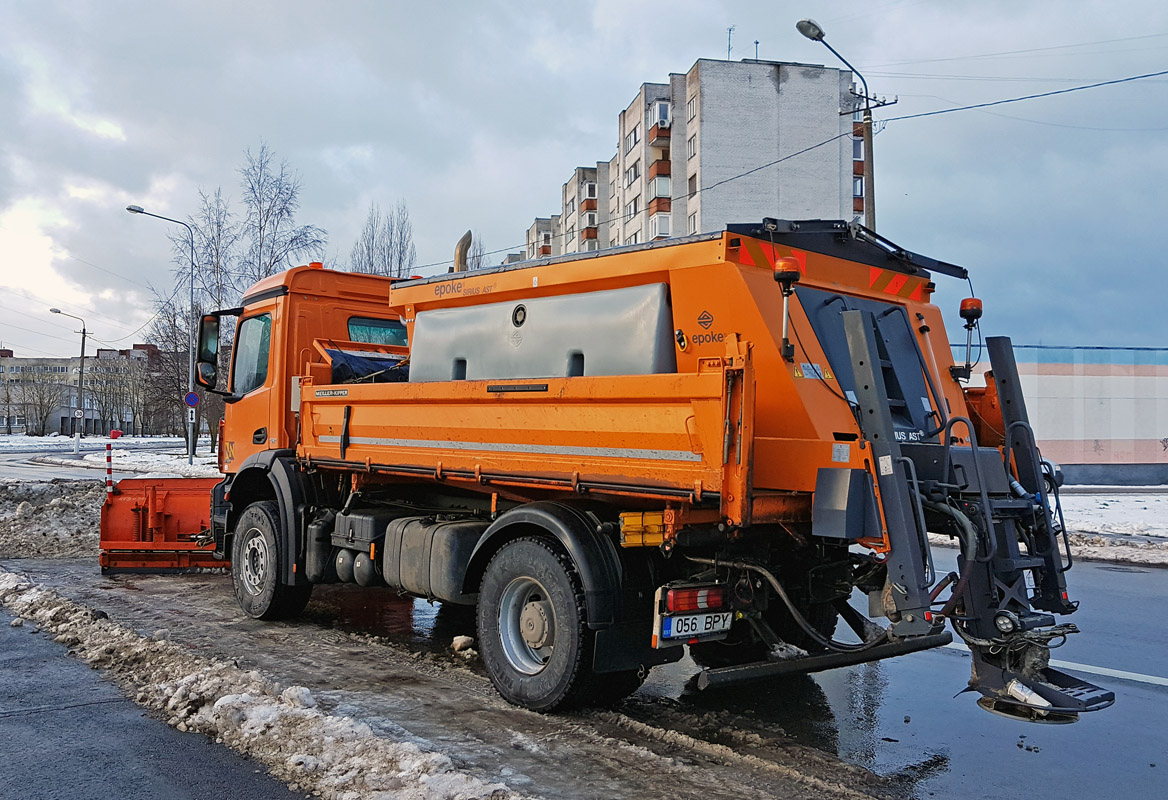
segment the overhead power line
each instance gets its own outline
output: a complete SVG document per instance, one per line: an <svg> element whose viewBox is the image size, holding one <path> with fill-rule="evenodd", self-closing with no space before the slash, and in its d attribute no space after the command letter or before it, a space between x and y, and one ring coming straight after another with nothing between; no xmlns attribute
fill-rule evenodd
<svg viewBox="0 0 1168 800"><path fill-rule="evenodd" d="M883 121L888 122L934 116L961 111L985 108L1028 100L1065 94L1101 87L1168 75L1168 70L1132 76L1080 86L1000 100L951 108L887 118Z"/></svg>

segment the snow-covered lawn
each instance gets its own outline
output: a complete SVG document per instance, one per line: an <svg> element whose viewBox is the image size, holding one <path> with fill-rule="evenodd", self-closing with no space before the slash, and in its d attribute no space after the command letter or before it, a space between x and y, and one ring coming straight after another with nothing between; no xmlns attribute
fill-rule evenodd
<svg viewBox="0 0 1168 800"><path fill-rule="evenodd" d="M216 455L195 455L193 465L189 465L187 455L179 449L163 452L146 452L120 449L120 439L111 449L111 460L115 470L139 472L153 476L212 477L220 475ZM74 458L48 455L35 458L38 463L55 464L74 467L85 466L104 471L106 464L104 451L85 454L80 462Z"/></svg>
<svg viewBox="0 0 1168 800"><path fill-rule="evenodd" d="M1144 493L1109 493L1105 487L1098 487L1093 494L1062 494L1060 498L1068 530L1073 532L1144 536L1168 538L1168 494Z"/></svg>

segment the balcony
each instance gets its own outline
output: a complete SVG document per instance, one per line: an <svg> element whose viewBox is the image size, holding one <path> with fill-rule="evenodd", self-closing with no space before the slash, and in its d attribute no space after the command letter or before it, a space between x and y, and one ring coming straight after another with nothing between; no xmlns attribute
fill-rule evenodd
<svg viewBox="0 0 1168 800"><path fill-rule="evenodd" d="M596 211L598 206L597 205L597 198L583 199L580 204L580 212Z"/></svg>
<svg viewBox="0 0 1168 800"><path fill-rule="evenodd" d="M658 197L651 200L648 205L648 210L650 215L661 213L668 213L671 209L671 198L667 197Z"/></svg>
<svg viewBox="0 0 1168 800"><path fill-rule="evenodd" d="M588 227L581 229L581 240L594 240L598 238L598 227Z"/></svg>
<svg viewBox="0 0 1168 800"><path fill-rule="evenodd" d="M650 128L648 136L648 144L651 146L667 146L670 139L670 127L656 124Z"/></svg>
<svg viewBox="0 0 1168 800"><path fill-rule="evenodd" d="M863 176L865 163L863 160L853 161L853 176Z"/></svg>
<svg viewBox="0 0 1168 800"><path fill-rule="evenodd" d="M540 247L539 252L540 257L551 256L552 252L552 249L550 245L544 245Z"/></svg>
<svg viewBox="0 0 1168 800"><path fill-rule="evenodd" d="M670 176L670 169L671 161L667 159L660 159L651 163L647 177L651 179L660 176Z"/></svg>
<svg viewBox="0 0 1168 800"><path fill-rule="evenodd" d="M853 197L853 213L864 213L864 197Z"/></svg>

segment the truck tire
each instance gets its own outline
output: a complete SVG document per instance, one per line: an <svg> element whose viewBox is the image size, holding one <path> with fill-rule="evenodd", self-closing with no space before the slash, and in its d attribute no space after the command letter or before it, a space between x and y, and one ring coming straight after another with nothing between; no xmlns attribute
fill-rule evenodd
<svg viewBox="0 0 1168 800"><path fill-rule="evenodd" d="M702 643L689 646L690 655L697 664L705 668L732 666L766 660L767 648L757 640L753 630L746 621L737 622L727 640ZM764 619L781 640L810 652L816 652L822 649L795 622L784 605L776 598L763 614ZM800 610L814 629L823 636L830 637L835 629L839 614L830 603L817 603Z"/></svg>
<svg viewBox="0 0 1168 800"><path fill-rule="evenodd" d="M477 626L481 652L487 671L500 694L511 703L539 712L585 704L594 679L590 668L595 635L587 628L583 588L575 566L567 554L552 542L539 538L521 538L505 544L488 563L480 588L477 613Z"/></svg>
<svg viewBox="0 0 1168 800"><path fill-rule="evenodd" d="M233 589L240 607L249 617L266 620L284 619L298 615L304 608L310 597L313 585L294 586L284 585L279 578L280 556L278 540L278 508L274 502L260 501L247 506L238 519L233 538L231 565Z"/></svg>

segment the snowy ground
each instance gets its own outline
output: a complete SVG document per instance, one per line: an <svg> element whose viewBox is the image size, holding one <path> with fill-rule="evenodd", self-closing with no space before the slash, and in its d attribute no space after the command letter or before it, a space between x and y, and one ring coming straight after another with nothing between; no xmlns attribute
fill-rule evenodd
<svg viewBox="0 0 1168 800"><path fill-rule="evenodd" d="M73 437L57 435L39 436L17 435L0 435L0 452L11 451L21 452L32 451L72 451L75 441ZM109 442L113 442L116 447L126 449L144 447L155 448L161 446L185 447L184 440L180 437L151 436L141 437L123 436L115 440L104 436L88 435L81 439L82 448L102 447ZM205 446L207 439L200 440L200 445Z"/></svg>
<svg viewBox="0 0 1168 800"><path fill-rule="evenodd" d="M118 440L111 449L111 459L114 470L138 472L153 476L212 477L220 475L216 455L195 455L193 464L189 464L185 452L176 451L160 452L143 452L132 449L121 449ZM80 462L74 457L48 455L35 457L36 463L55 464L74 467L83 466L104 470L106 466L106 456L104 451L93 453L85 453Z"/></svg>

